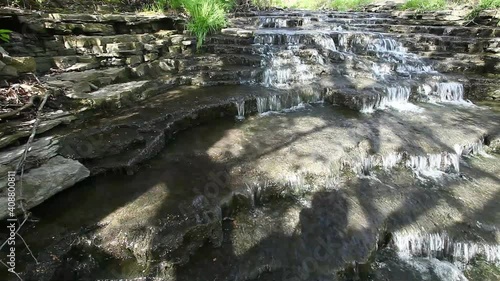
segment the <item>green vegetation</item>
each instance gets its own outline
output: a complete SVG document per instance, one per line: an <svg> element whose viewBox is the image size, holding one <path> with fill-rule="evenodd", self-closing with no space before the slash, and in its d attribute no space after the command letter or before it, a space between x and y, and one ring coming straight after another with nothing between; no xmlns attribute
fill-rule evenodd
<svg viewBox="0 0 500 281"><path fill-rule="evenodd" d="M475 19L480 13L482 11L488 9L499 9L500 7L500 0L480 0L479 2L474 8L467 16L467 19L471 20L471 21Z"/></svg>
<svg viewBox="0 0 500 281"><path fill-rule="evenodd" d="M437 10L445 8L447 4L447 0L408 0L406 3L401 6L401 9L406 10L413 10L424 11Z"/></svg>
<svg viewBox="0 0 500 281"><path fill-rule="evenodd" d="M197 48L201 47L207 34L214 32L226 26L227 22L226 15L227 11L232 7L228 2L221 0L186 0L183 6L191 17L187 27L189 31L196 35L197 39Z"/></svg>
<svg viewBox="0 0 500 281"><path fill-rule="evenodd" d="M500 280L500 267L491 262L487 262L484 257L479 257L474 259L467 270L464 273L467 278L472 281Z"/></svg>
<svg viewBox="0 0 500 281"><path fill-rule="evenodd" d="M146 4L143 8L144 12L148 12L161 13L166 9L168 5L167 0L156 0L156 1L150 4Z"/></svg>
<svg viewBox="0 0 500 281"><path fill-rule="evenodd" d="M13 31L6 29L0 29L0 40L4 42L9 42L10 40L10 33Z"/></svg>
<svg viewBox="0 0 500 281"><path fill-rule="evenodd" d="M371 3L371 0L333 0L330 6L332 8L341 11L356 10L360 10L367 5Z"/></svg>
<svg viewBox="0 0 500 281"><path fill-rule="evenodd" d="M207 35L212 32L215 32L226 26L227 22L227 13L232 7L234 3L233 0L154 0L156 1L152 4L144 6L144 11L149 12L155 12L160 13L169 7L173 9L183 9L190 17L187 27L190 32L196 36L197 40L197 48L201 47Z"/></svg>
<svg viewBox="0 0 500 281"><path fill-rule="evenodd" d="M470 5L474 7L467 18L471 19L475 18L481 11L488 9L496 9L500 8L500 0L442 0L406 0L408 1L399 8L406 10L429 11L444 9L452 9L456 6L462 4L466 4Z"/></svg>

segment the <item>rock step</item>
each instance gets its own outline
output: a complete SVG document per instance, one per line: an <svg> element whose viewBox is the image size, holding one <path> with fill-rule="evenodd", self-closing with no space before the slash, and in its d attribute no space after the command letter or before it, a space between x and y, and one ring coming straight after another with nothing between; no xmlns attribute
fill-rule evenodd
<svg viewBox="0 0 500 281"><path fill-rule="evenodd" d="M352 18L356 18L389 17L392 15L388 13L354 12L326 11L321 12L307 11L250 11L246 12L238 12L231 14L230 18L241 18L264 17L285 17L289 18L298 17L325 17Z"/></svg>
<svg viewBox="0 0 500 281"><path fill-rule="evenodd" d="M205 44L230 44L245 45L249 45L253 44L254 38L253 40L253 32L249 31L249 35L252 35L252 37L242 37L237 35L231 34L215 36L211 36L206 39ZM227 29L225 29L222 33L228 33Z"/></svg>
<svg viewBox="0 0 500 281"><path fill-rule="evenodd" d="M430 59L433 63L434 68L440 72L446 73L453 72L464 72L481 73L500 74L500 57L493 55L472 54L462 53L438 52L418 52L418 54L424 58Z"/></svg>
<svg viewBox="0 0 500 281"><path fill-rule="evenodd" d="M72 98L88 92L94 91L102 87L116 83L125 82L130 79L130 69L122 67L112 67L110 68L85 70L80 72L66 72L43 77L42 79L47 85L64 89L67 96Z"/></svg>
<svg viewBox="0 0 500 281"><path fill-rule="evenodd" d="M220 67L215 67L211 69L207 70L195 70L180 72L179 75L184 76L191 79L193 85L207 85L207 83L218 81L233 81L237 84L241 84L253 82L259 82L261 81L263 69L251 67L233 66L224 66Z"/></svg>
<svg viewBox="0 0 500 281"><path fill-rule="evenodd" d="M174 64L178 65L177 70L182 71L205 70L224 67L232 66L255 67L260 67L262 58L256 55L232 54L227 55L209 55L192 57L174 58L175 61Z"/></svg>
<svg viewBox="0 0 500 281"><path fill-rule="evenodd" d="M370 36L375 40L380 40L382 35L388 39L392 38L402 43L411 51L442 51L465 52L475 53L476 52L495 52L499 49L500 43L500 39L494 38L465 38L457 36L439 36L431 34L416 34L412 33L406 34L376 33L362 32L331 32L326 35L331 37L338 47L342 41L349 41L361 39L366 41ZM280 30L261 31L253 34L256 38L254 42L264 43L270 45L286 45L309 44L316 44L319 34L313 31L284 29ZM251 44L251 40L246 38L242 39L236 36L237 39L214 38L214 42L221 44L228 44L247 45ZM228 37L232 36L228 31L222 30ZM246 30L250 33L253 30Z"/></svg>
<svg viewBox="0 0 500 281"><path fill-rule="evenodd" d="M355 28L370 31L370 30L383 31L386 33L410 33L431 34L441 36L449 36L472 37L481 37L485 38L492 37L500 37L500 28L487 26L474 26L470 27L464 26L443 26L409 25L380 24L379 25L367 24L351 24L348 28Z"/></svg>
<svg viewBox="0 0 500 281"><path fill-rule="evenodd" d="M28 26L39 33L43 34L56 35L72 34L83 35L93 35L97 34L102 35L128 34L147 33L151 33L163 30L183 30L185 25L185 20L176 16L168 15L159 15L115 14L92 15L76 14L60 14L54 13L37 15L32 13L27 21Z"/></svg>

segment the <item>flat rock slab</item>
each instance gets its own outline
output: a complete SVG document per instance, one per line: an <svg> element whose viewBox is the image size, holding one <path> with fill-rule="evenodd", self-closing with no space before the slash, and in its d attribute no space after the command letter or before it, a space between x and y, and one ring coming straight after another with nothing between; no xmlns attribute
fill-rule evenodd
<svg viewBox="0 0 500 281"><path fill-rule="evenodd" d="M26 210L38 205L62 190L72 186L90 175L90 171L77 161L59 156L55 156L42 165L24 174L22 184L22 192ZM8 199L7 196L7 182L4 178L0 183L0 205L7 206ZM3 219L8 216L8 211L5 207L0 212L0 218ZM17 210L18 214L22 210ZM19 185L17 188L21 188Z"/></svg>
<svg viewBox="0 0 500 281"><path fill-rule="evenodd" d="M12 144L19 140L19 139L28 137L31 133L34 120L31 121L18 123L18 122L7 123L0 126L0 148L2 148ZM45 114L42 118L42 120L38 126L36 133L41 134L50 130L62 124L68 124L76 119L76 117L66 112L62 112L60 113Z"/></svg>

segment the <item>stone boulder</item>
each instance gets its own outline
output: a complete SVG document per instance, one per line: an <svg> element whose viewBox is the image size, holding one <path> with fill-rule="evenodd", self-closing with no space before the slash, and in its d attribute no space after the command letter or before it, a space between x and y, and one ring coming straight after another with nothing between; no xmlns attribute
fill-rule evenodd
<svg viewBox="0 0 500 281"><path fill-rule="evenodd" d="M55 194L71 186L89 176L90 173L88 169L77 161L57 155L59 148L59 141L53 137L43 137L33 142L31 145L25 161L25 170L23 178L23 198L25 201L25 207L29 209L38 205ZM25 150L25 146L23 145L0 152L0 173L5 176L10 171L14 171ZM0 180L0 204L7 207L7 178L3 176ZM0 212L0 219L6 218L7 214L7 208L2 208ZM19 177L16 182L16 186L19 187ZM19 190L16 191L19 197Z"/></svg>
<svg viewBox="0 0 500 281"><path fill-rule="evenodd" d="M36 71L36 60L32 57L12 57L4 55L0 61L0 76L9 77L16 77L20 73L27 73Z"/></svg>

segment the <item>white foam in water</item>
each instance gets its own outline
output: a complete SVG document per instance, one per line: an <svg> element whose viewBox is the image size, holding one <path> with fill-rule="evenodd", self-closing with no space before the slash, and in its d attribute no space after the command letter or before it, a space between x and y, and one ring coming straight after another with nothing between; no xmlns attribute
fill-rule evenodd
<svg viewBox="0 0 500 281"><path fill-rule="evenodd" d="M355 172L359 175L364 176L366 176L370 174L370 173L376 165L376 160L375 156L368 156L368 157L361 159L361 161L357 165L353 167Z"/></svg>
<svg viewBox="0 0 500 281"><path fill-rule="evenodd" d="M448 154L444 153L445 154L432 154L425 156L410 156L407 162L407 167L414 170L417 175L421 175L432 178L437 178L443 175L443 171L452 163L448 159Z"/></svg>
<svg viewBox="0 0 500 281"><path fill-rule="evenodd" d="M462 84L453 82L449 82L447 83L439 83L437 86L437 94L440 98L441 101L463 101L464 92L464 88Z"/></svg>
<svg viewBox="0 0 500 281"><path fill-rule="evenodd" d="M321 102L322 98L320 94L312 95L302 96L298 94L290 93L283 95L275 95L264 97L257 97L257 110L260 114L264 114L267 112L292 111L301 109L305 108L307 103L312 103Z"/></svg>
<svg viewBox="0 0 500 281"><path fill-rule="evenodd" d="M463 153L463 147L457 144L454 147L455 152L454 156L453 154L450 154L450 157L451 163L455 171L458 173L460 172L460 159Z"/></svg>
<svg viewBox="0 0 500 281"><path fill-rule="evenodd" d="M314 36L314 41L317 45L326 50L335 51L337 50L336 46L333 39L330 35L326 34L319 34Z"/></svg>
<svg viewBox="0 0 500 281"><path fill-rule="evenodd" d="M269 87L285 88L289 87L292 82L304 83L313 81L314 75L310 70L308 65L304 64L301 59L290 52L288 52L283 56L272 56L263 74L263 82L264 86Z"/></svg>
<svg viewBox="0 0 500 281"><path fill-rule="evenodd" d="M408 101L411 93L411 88L403 86L396 86L394 87L387 87L385 90L385 94L377 97L376 99L372 100L363 99L362 101L361 112L366 113L371 113L378 109L385 109L389 107L395 109L399 111L405 111L422 112L423 109L413 104Z"/></svg>
<svg viewBox="0 0 500 281"><path fill-rule="evenodd" d="M406 232L397 232L393 234L393 240L394 244L398 250L400 256L405 257L413 257L417 256L437 258L438 257L451 258L456 265L464 265L468 263L474 258L481 254L489 262L500 265L500 244L493 245L482 243L478 243L469 241L463 242L456 242L445 233L428 233Z"/></svg>
<svg viewBox="0 0 500 281"><path fill-rule="evenodd" d="M382 157L382 166L384 170L390 170L392 169L401 162L403 158L403 154L401 153L392 153Z"/></svg>
<svg viewBox="0 0 500 281"><path fill-rule="evenodd" d="M404 48L402 44L398 42L391 38L385 38L381 37L383 38L378 38L374 40L372 39L368 45L367 44L367 49L372 51L379 52L393 52L406 53L406 48Z"/></svg>
<svg viewBox="0 0 500 281"><path fill-rule="evenodd" d="M480 140L473 143L471 143L461 147L463 156L464 155L477 155L488 156L488 155L484 149L484 140L482 137Z"/></svg>
<svg viewBox="0 0 500 281"><path fill-rule="evenodd" d="M273 27L276 28L285 28L288 26L286 18L278 18L266 17L262 17L264 18L260 18L260 23L259 28L261 28L267 26ZM272 26L269 25L272 24Z"/></svg>
<svg viewBox="0 0 500 281"><path fill-rule="evenodd" d="M245 101L236 101L235 104L237 108L238 116L237 114L237 119L241 120L245 119Z"/></svg>

